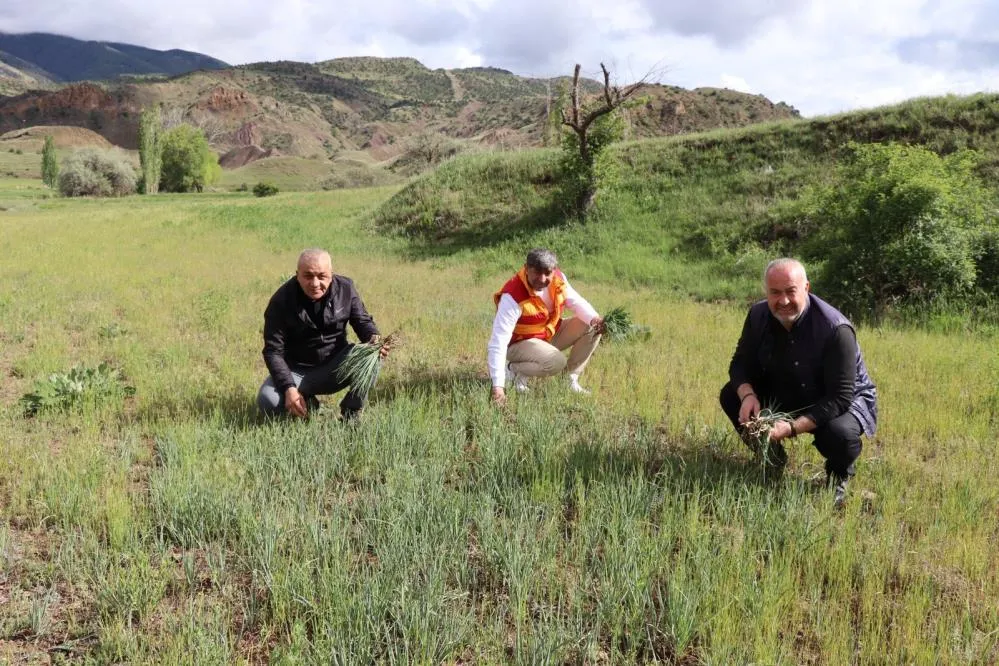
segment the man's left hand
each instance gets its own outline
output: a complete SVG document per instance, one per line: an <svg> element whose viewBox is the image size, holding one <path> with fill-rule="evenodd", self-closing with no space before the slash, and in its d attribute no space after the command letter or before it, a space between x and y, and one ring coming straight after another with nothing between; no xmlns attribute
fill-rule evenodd
<svg viewBox="0 0 999 666"><path fill-rule="evenodd" d="M592 318L589 325L592 329L594 333L602 335L606 332L606 324L603 318L599 316Z"/></svg>
<svg viewBox="0 0 999 666"><path fill-rule="evenodd" d="M770 441L777 442L789 437L792 436L791 424L786 421L779 421L771 427L768 436Z"/></svg>
<svg viewBox="0 0 999 666"><path fill-rule="evenodd" d="M391 350L391 345L387 343L384 343L379 350L379 355L380 359L384 360L389 354Z"/></svg>

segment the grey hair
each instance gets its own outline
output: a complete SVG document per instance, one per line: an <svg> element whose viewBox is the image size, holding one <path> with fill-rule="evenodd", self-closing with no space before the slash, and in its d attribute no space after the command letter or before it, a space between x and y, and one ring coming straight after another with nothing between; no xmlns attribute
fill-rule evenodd
<svg viewBox="0 0 999 666"><path fill-rule="evenodd" d="M310 248L302 251L299 255L297 265L323 259L324 257L329 260L332 266L332 261L330 255L326 250L319 248Z"/></svg>
<svg viewBox="0 0 999 666"><path fill-rule="evenodd" d="M528 252L525 263L528 267L547 272L553 270L557 267L558 263L555 253L550 250L543 248L535 248Z"/></svg>
<svg viewBox="0 0 999 666"><path fill-rule="evenodd" d="M787 257L771 260L767 265L763 272L763 287L765 292L767 288L766 282L769 274L773 269L785 267L795 267L800 270L806 282L808 281L806 269L802 263L796 259Z"/></svg>

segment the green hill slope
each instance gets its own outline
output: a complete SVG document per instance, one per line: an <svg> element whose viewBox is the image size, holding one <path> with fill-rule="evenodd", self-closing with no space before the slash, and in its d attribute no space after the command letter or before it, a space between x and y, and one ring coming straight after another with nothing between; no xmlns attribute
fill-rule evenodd
<svg viewBox="0 0 999 666"><path fill-rule="evenodd" d="M549 245L582 277L613 275L625 285L650 285L705 299L745 299L757 297L760 272L769 258L798 250L807 227L799 199L807 187L826 182L848 142L899 142L925 145L943 155L967 147L983 153L979 174L994 189L999 175L999 94L914 100L900 105L811 120L789 121L676 137L624 142L614 147L621 168L618 181L600 192L597 211L585 225L567 221L555 205L557 154L552 151L529 151L513 155L460 157L407 186L380 208L374 219L379 228L408 234L417 240L417 253L474 256L480 271L509 263L531 245Z"/></svg>

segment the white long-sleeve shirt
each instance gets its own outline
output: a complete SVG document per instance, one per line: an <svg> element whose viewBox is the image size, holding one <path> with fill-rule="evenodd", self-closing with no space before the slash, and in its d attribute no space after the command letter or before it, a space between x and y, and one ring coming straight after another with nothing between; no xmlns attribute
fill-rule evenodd
<svg viewBox="0 0 999 666"><path fill-rule="evenodd" d="M493 324L492 333L487 349L487 363L493 387L503 387L506 379L506 352L521 313L520 305L508 294L504 293L500 298ZM566 300L565 308L573 312L576 317L588 324L599 315L591 304L576 292L563 276ZM553 305L550 289L535 292L544 302L550 312Z"/></svg>

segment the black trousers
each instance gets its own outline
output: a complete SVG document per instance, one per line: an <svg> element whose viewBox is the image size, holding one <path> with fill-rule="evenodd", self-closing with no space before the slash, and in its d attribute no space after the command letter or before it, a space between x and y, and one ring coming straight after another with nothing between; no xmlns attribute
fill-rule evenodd
<svg viewBox="0 0 999 666"><path fill-rule="evenodd" d="M814 436L813 444L825 460L825 468L827 473L834 477L845 479L853 476L855 472L855 462L862 450L861 436L863 429L856 417L846 412L823 425L810 433ZM738 418L741 405L735 388L730 382L722 388L719 399L722 408L738 432L742 431ZM768 395L758 395L759 401L766 403Z"/></svg>
<svg viewBox="0 0 999 666"><path fill-rule="evenodd" d="M314 396L333 394L349 388L349 390L340 403L341 413L347 416L360 411L364 407L369 387L353 387L338 379L336 373L353 345L346 346L323 364L314 368L303 368L296 366L290 366L295 383L301 394L306 398L310 410L319 404ZM257 404L261 412L267 415L281 414L285 412L284 396L277 391L272 378L268 376L258 391Z"/></svg>

